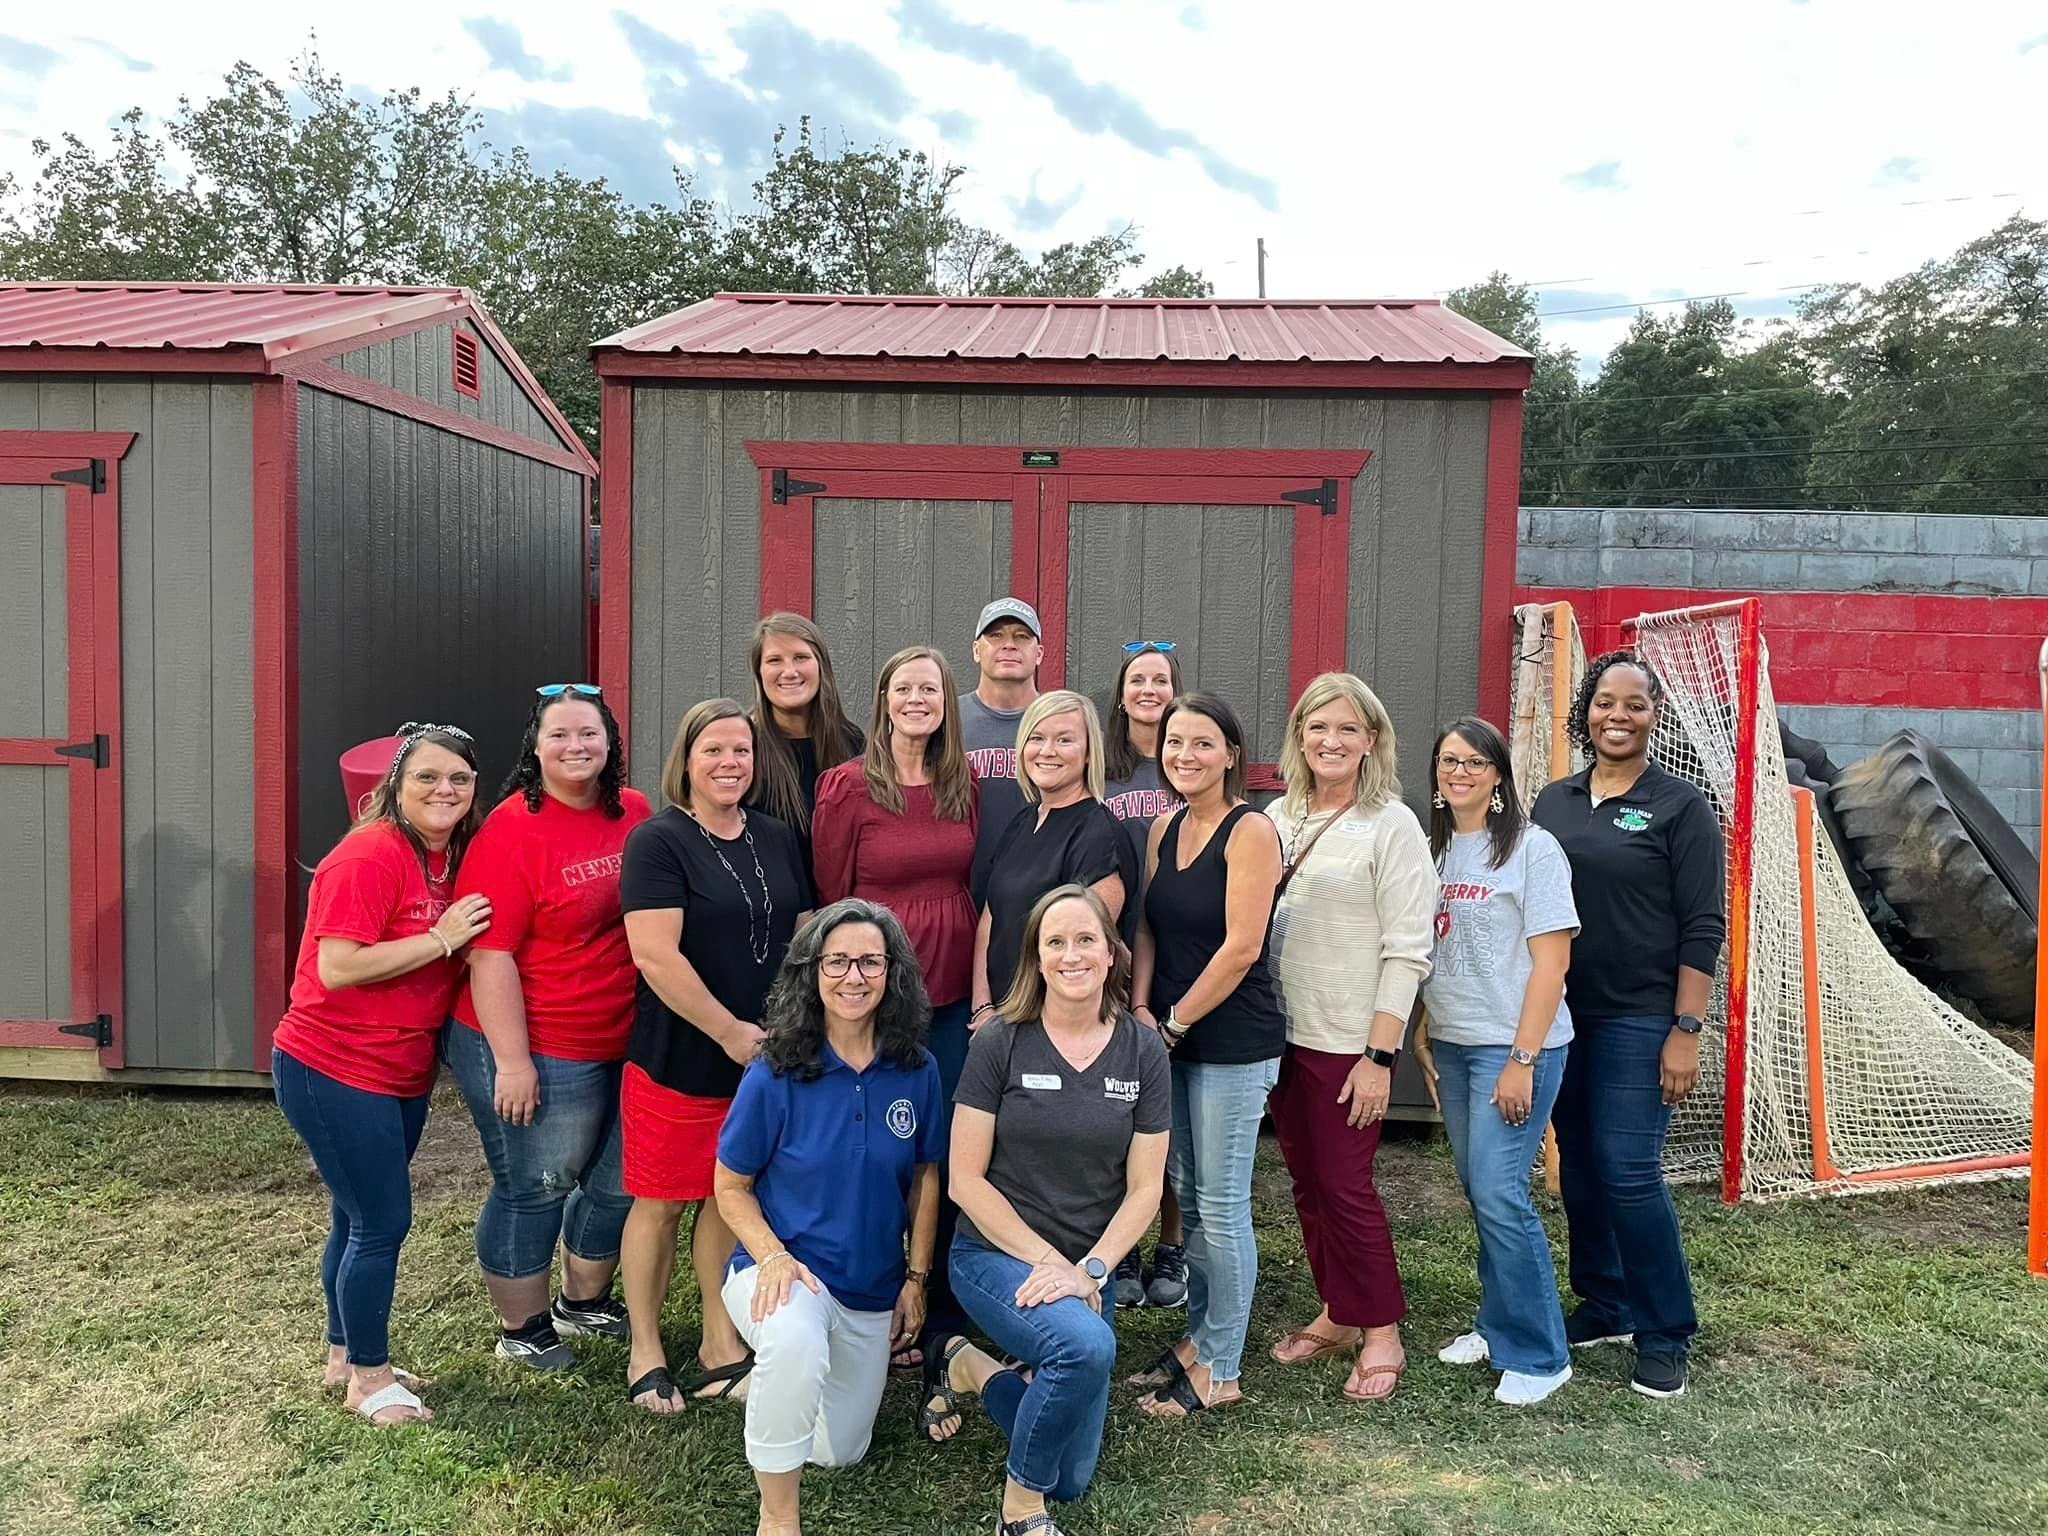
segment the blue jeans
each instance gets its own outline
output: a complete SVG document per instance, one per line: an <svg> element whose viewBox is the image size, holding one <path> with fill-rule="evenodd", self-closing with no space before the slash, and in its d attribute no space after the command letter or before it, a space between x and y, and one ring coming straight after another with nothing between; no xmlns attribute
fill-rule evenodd
<svg viewBox="0 0 2048 1536"><path fill-rule="evenodd" d="M942 1152L939 1213L931 1275L926 1286L927 1314L920 1336L921 1348L934 1348L946 1335L962 1332L967 1319L952 1288L949 1271L949 1257L955 1232L958 1212L946 1189L945 1162ZM951 1110L972 1037L968 1027L971 1003L966 998L933 1008L926 1043L939 1069L946 1122L942 1129L941 1147L949 1143Z"/></svg>
<svg viewBox="0 0 2048 1536"><path fill-rule="evenodd" d="M1669 1015L1575 1020L1576 1034L1552 1116L1559 1146L1561 1184L1570 1237L1569 1277L1582 1306L1607 1332L1633 1332L1639 1354L1685 1354L1698 1323L1675 1208L1663 1172L1663 1146L1672 1110L1661 1101L1660 1053L1673 1021Z"/></svg>
<svg viewBox="0 0 2048 1536"><path fill-rule="evenodd" d="M1104 1316L1075 1296L1032 1307L1019 1307L1013 1297L1033 1266L962 1234L955 1237L951 1253L951 1271L956 1295L970 1317L999 1349L1033 1369L1029 1384L1013 1371L997 1372L984 1387L980 1397L987 1412L1009 1441L1006 1475L1019 1486L1063 1503L1078 1499L1087 1488L1100 1454L1117 1339L1107 1314L1113 1309L1113 1291L1103 1292Z"/></svg>
<svg viewBox="0 0 2048 1536"><path fill-rule="evenodd" d="M409 1166L427 1120L430 1096L398 1097L347 1086L274 1048L271 1063L274 1093L285 1118L303 1139L332 1197L331 1226L321 1265L329 1344L345 1346L351 1366L381 1367L389 1362L388 1329L399 1251L413 1219Z"/></svg>
<svg viewBox="0 0 2048 1536"><path fill-rule="evenodd" d="M1490 1098L1508 1056L1508 1046L1471 1046L1439 1041L1433 1043L1442 1115L1460 1180L1473 1209L1478 1236L1481 1299L1474 1328L1487 1342L1490 1358L1499 1368L1538 1376L1558 1373L1568 1365L1568 1350L1550 1248L1530 1195L1531 1171L1565 1071L1569 1045L1539 1051L1534 1069L1531 1112L1521 1125L1509 1125Z"/></svg>
<svg viewBox="0 0 2048 1536"><path fill-rule="evenodd" d="M1189 1335L1196 1349L1195 1363L1209 1368L1213 1382L1233 1381L1238 1377L1257 1275L1258 1254L1251 1212L1251 1188L1260 1121L1278 1074L1279 1058L1246 1064L1174 1063L1172 1067L1172 1125L1168 1173L1183 1214L1189 1281Z"/></svg>
<svg viewBox="0 0 2048 1536"><path fill-rule="evenodd" d="M519 1127L504 1120L494 1108L495 1061L484 1033L451 1019L442 1029L441 1052L476 1124L494 1184L477 1222L475 1242L479 1264L486 1274L513 1280L549 1271L557 1241L573 1256L595 1262L616 1259L631 1200L623 1188L619 1110L620 1062L587 1062L532 1053L539 1080L540 1107L532 1123Z"/></svg>

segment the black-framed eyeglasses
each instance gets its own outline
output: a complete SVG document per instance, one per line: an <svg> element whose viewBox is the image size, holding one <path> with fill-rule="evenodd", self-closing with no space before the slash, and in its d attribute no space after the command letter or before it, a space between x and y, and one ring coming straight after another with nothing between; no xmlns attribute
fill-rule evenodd
<svg viewBox="0 0 2048 1536"><path fill-rule="evenodd" d="M1176 641L1139 640L1123 644L1123 649L1126 654L1134 655L1147 650L1171 653L1176 649Z"/></svg>
<svg viewBox="0 0 2048 1536"><path fill-rule="evenodd" d="M1469 773L1477 774L1493 766L1491 759L1481 756L1461 757L1450 754L1438 755L1437 764L1442 771L1449 772L1462 768Z"/></svg>
<svg viewBox="0 0 2048 1536"><path fill-rule="evenodd" d="M872 979L879 978L886 973L888 962L887 954L867 954L856 956L841 954L828 954L820 957L819 968L824 975L836 979L845 977L855 965L863 976Z"/></svg>
<svg viewBox="0 0 2048 1536"><path fill-rule="evenodd" d="M443 734L468 742L474 739L468 732L451 725L427 722L407 721L398 728L397 735L410 737L433 733Z"/></svg>
<svg viewBox="0 0 2048 1536"><path fill-rule="evenodd" d="M555 699L567 694L596 699L602 697L602 690L600 686L587 683L552 683L538 686L535 691L538 696L544 699Z"/></svg>

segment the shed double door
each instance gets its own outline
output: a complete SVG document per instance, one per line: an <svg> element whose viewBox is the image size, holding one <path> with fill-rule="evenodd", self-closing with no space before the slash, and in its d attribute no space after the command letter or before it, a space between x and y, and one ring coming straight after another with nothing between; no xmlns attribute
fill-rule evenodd
<svg viewBox="0 0 2048 1536"><path fill-rule="evenodd" d="M30 450L0 453L0 703L0 1046L96 1051L101 1066L123 1064L119 999L121 970L118 522L106 461L55 451L39 455ZM38 434L10 433L16 443Z"/></svg>
<svg viewBox="0 0 2048 1536"><path fill-rule="evenodd" d="M975 618L989 599L1009 592L1034 603L1044 624L1041 688L1074 687L1099 698L1111 687L1129 641L1171 641L1187 681L1224 694L1244 718L1254 759L1270 783L1291 700L1310 675L1343 664L1344 579L1348 555L1348 482L1266 472L1255 462L1240 473L1104 473L1100 464L1075 474L847 467L799 461L779 472L764 472L762 608L808 611L826 638L850 713L861 718L882 663L903 645L932 644L946 652L964 690Z"/></svg>

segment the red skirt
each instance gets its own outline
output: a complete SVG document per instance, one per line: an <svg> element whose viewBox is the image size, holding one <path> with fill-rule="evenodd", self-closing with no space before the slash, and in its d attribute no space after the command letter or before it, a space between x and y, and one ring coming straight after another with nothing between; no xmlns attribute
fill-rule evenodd
<svg viewBox="0 0 2048 1536"><path fill-rule="evenodd" d="M731 1098L690 1096L658 1084L638 1064L626 1063L621 1082L622 1176L626 1192L636 1197L672 1201L692 1201L710 1198L713 1192L713 1174L719 1135L732 1102Z"/></svg>

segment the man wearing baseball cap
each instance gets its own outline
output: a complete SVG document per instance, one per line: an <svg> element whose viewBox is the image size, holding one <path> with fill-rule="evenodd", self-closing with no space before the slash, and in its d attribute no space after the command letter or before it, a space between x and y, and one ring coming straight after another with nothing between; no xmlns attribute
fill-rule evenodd
<svg viewBox="0 0 2048 1536"><path fill-rule="evenodd" d="M958 704L966 754L979 779L979 816L976 852L971 879L972 898L978 910L985 897L989 860L1004 829L1024 804L1019 783L1014 741L1022 715L1039 693L1035 680L1042 655L1040 618L1032 606L1012 595L993 599L981 612L971 652L980 676L975 690L962 695Z"/></svg>

